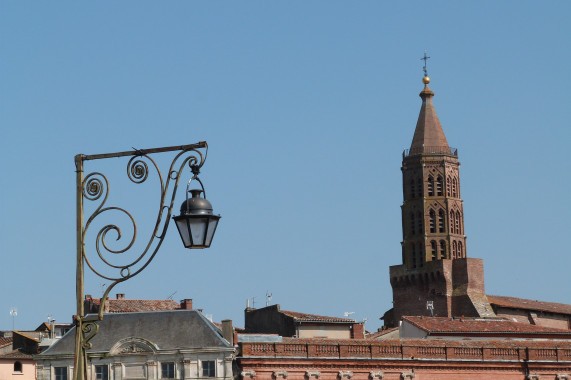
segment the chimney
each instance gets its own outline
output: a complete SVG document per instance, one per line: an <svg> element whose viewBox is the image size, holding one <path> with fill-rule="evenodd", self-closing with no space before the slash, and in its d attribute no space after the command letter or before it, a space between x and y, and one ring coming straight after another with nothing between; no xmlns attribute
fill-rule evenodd
<svg viewBox="0 0 571 380"><path fill-rule="evenodd" d="M125 294L123 293L117 293L116 295L116 299L119 300L124 300L125 298Z"/></svg>
<svg viewBox="0 0 571 380"><path fill-rule="evenodd" d="M227 340L233 347L234 343L234 337L232 321L231 319L226 319L221 321L222 323L222 334L223 338Z"/></svg>
<svg viewBox="0 0 571 380"><path fill-rule="evenodd" d="M50 322L50 338L53 339L54 339L56 335L55 332L55 319L52 319Z"/></svg>
<svg viewBox="0 0 571 380"><path fill-rule="evenodd" d="M364 339L364 323L354 323L352 326L352 331L351 338L354 339Z"/></svg>
<svg viewBox="0 0 571 380"><path fill-rule="evenodd" d="M184 299L180 301L180 309L187 310L192 310L193 308L193 300L191 299Z"/></svg>

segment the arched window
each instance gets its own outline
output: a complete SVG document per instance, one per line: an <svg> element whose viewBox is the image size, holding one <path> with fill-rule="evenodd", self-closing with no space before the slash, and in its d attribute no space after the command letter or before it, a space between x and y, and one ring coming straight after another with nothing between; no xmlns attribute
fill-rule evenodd
<svg viewBox="0 0 571 380"><path fill-rule="evenodd" d="M453 241L452 246L452 258L455 259L457 258L457 242L455 241Z"/></svg>
<svg viewBox="0 0 571 380"><path fill-rule="evenodd" d="M440 255L441 259L448 258L446 252L446 244L445 240L440 240Z"/></svg>
<svg viewBox="0 0 571 380"><path fill-rule="evenodd" d="M437 178L436 189L437 196L442 196L443 194L443 180L442 176L439 175Z"/></svg>
<svg viewBox="0 0 571 380"><path fill-rule="evenodd" d="M438 213L438 220L439 232L441 233L445 232L445 214L443 210L441 208Z"/></svg>
<svg viewBox="0 0 571 380"><path fill-rule="evenodd" d="M419 265L421 267L422 267L425 260L425 253L424 255L425 250L423 244L424 243L418 243Z"/></svg>
<svg viewBox="0 0 571 380"><path fill-rule="evenodd" d="M434 196L434 179L431 174L428 178L428 196Z"/></svg>
<svg viewBox="0 0 571 380"><path fill-rule="evenodd" d="M432 240L431 243L431 250L432 260L437 260L437 245L436 241Z"/></svg>
<svg viewBox="0 0 571 380"><path fill-rule="evenodd" d="M454 211L450 211L450 224L449 233L454 233L454 223L455 215Z"/></svg>
<svg viewBox="0 0 571 380"><path fill-rule="evenodd" d="M452 182L452 197L456 198L457 196L457 182L456 177L453 177Z"/></svg>
<svg viewBox="0 0 571 380"><path fill-rule="evenodd" d="M435 233L436 231L436 214L434 210L430 210L429 216L430 218L430 231L431 233Z"/></svg>
<svg viewBox="0 0 571 380"><path fill-rule="evenodd" d="M456 234L460 234L461 233L460 228L460 212L458 211L456 211L455 224L455 232Z"/></svg>
<svg viewBox="0 0 571 380"><path fill-rule="evenodd" d="M22 373L22 363L18 361L17 360L14 364L13 372L16 373Z"/></svg>
<svg viewBox="0 0 571 380"><path fill-rule="evenodd" d="M412 268L416 268L416 248L415 244L412 244L411 257L412 264Z"/></svg>
<svg viewBox="0 0 571 380"><path fill-rule="evenodd" d="M417 218L418 233L420 234L423 234L423 226L424 216L422 212L418 212L417 216L418 220Z"/></svg>
<svg viewBox="0 0 571 380"><path fill-rule="evenodd" d="M463 258L464 257L463 252L463 244L462 242L458 242L458 254L459 258Z"/></svg>
<svg viewBox="0 0 571 380"><path fill-rule="evenodd" d="M411 212L410 217L410 229L411 235L414 235L415 233L415 227L416 225L415 220L415 216L413 212Z"/></svg>
<svg viewBox="0 0 571 380"><path fill-rule="evenodd" d="M410 198L413 199L414 199L416 195L415 192L415 183L414 179L411 179L409 184Z"/></svg>
<svg viewBox="0 0 571 380"><path fill-rule="evenodd" d="M446 186L447 192L447 196L450 197L451 195L451 178L449 175L447 178Z"/></svg>
<svg viewBox="0 0 571 380"><path fill-rule="evenodd" d="M418 178L417 181L417 195L418 197L422 197L423 193L422 189L423 185L423 183L422 179Z"/></svg>

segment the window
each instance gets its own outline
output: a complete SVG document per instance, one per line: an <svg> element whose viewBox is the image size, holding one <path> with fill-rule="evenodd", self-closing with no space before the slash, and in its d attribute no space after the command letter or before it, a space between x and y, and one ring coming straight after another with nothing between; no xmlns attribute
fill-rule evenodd
<svg viewBox="0 0 571 380"><path fill-rule="evenodd" d="M431 176L429 176L428 179L428 195L430 196L434 196L434 178Z"/></svg>
<svg viewBox="0 0 571 380"><path fill-rule="evenodd" d="M457 181L455 177L452 180L452 197L457 197Z"/></svg>
<svg viewBox="0 0 571 380"><path fill-rule="evenodd" d="M215 377L215 361L202 361L202 376L205 377Z"/></svg>
<svg viewBox="0 0 571 380"><path fill-rule="evenodd" d="M418 243L419 262L419 266L422 267L425 260L424 254L425 250L423 247L423 243Z"/></svg>
<svg viewBox="0 0 571 380"><path fill-rule="evenodd" d="M444 211L441 209L440 208L438 215L439 218L438 222L439 228L439 232L441 233L445 232L445 221L444 223L445 218Z"/></svg>
<svg viewBox="0 0 571 380"><path fill-rule="evenodd" d="M410 230L412 235L416 234L415 233L415 218L414 213L411 213L410 216Z"/></svg>
<svg viewBox="0 0 571 380"><path fill-rule="evenodd" d="M415 244L412 244L412 268L416 268L416 248Z"/></svg>
<svg viewBox="0 0 571 380"><path fill-rule="evenodd" d="M161 363L161 378L175 378L175 369L174 362L168 362L164 363Z"/></svg>
<svg viewBox="0 0 571 380"><path fill-rule="evenodd" d="M22 363L18 361L17 360L14 364L13 372L16 373L22 373Z"/></svg>
<svg viewBox="0 0 571 380"><path fill-rule="evenodd" d="M464 257L463 254L463 244L462 242L458 242L458 256L459 258L463 258Z"/></svg>
<svg viewBox="0 0 571 380"><path fill-rule="evenodd" d="M437 182L436 189L437 196L442 196L443 194L443 180L442 176L439 175L437 178Z"/></svg>
<svg viewBox="0 0 571 380"><path fill-rule="evenodd" d="M410 182L410 195L411 199L415 198L416 194L415 193L415 183L413 179L411 179Z"/></svg>
<svg viewBox="0 0 571 380"><path fill-rule="evenodd" d="M446 188L447 190L447 196L450 197L451 195L451 189L450 184L451 186L451 179L449 175L447 178Z"/></svg>
<svg viewBox="0 0 571 380"><path fill-rule="evenodd" d="M423 191L422 193L423 182L422 184L422 179L418 178L417 181L417 193L419 197L422 197Z"/></svg>
<svg viewBox="0 0 571 380"><path fill-rule="evenodd" d="M417 217L418 218L417 220L418 226L417 224L419 234L423 234L423 219L424 217L422 213L420 212L418 212Z"/></svg>
<svg viewBox="0 0 571 380"><path fill-rule="evenodd" d="M436 215L434 210L430 210L429 217L430 215L430 231L431 233L435 233L436 231Z"/></svg>
<svg viewBox="0 0 571 380"><path fill-rule="evenodd" d="M453 241L452 246L452 258L455 259L457 258L457 242L455 241Z"/></svg>
<svg viewBox="0 0 571 380"><path fill-rule="evenodd" d="M437 244L435 240L431 241L431 248L432 260L437 260Z"/></svg>
<svg viewBox="0 0 571 380"><path fill-rule="evenodd" d="M441 240L440 243L440 256L442 259L447 258L446 251L446 242L443 240Z"/></svg>
<svg viewBox="0 0 571 380"><path fill-rule="evenodd" d="M56 367L54 368L55 380L68 380L67 371L67 367Z"/></svg>
<svg viewBox="0 0 571 380"><path fill-rule="evenodd" d="M454 233L454 229L455 221L454 223L455 218L455 214L454 211L450 211L450 224L449 233Z"/></svg>
<svg viewBox="0 0 571 380"><path fill-rule="evenodd" d="M95 368L95 379L98 380L108 380L108 366L106 365L96 365Z"/></svg>
<svg viewBox="0 0 571 380"><path fill-rule="evenodd" d="M458 211L456 211L455 226L455 232L456 234L460 234L461 233L460 226L460 212Z"/></svg>

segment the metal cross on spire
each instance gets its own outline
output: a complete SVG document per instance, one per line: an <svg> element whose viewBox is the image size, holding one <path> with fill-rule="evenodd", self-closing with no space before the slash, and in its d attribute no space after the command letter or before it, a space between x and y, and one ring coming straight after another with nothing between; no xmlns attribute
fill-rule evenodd
<svg viewBox="0 0 571 380"><path fill-rule="evenodd" d="M426 63L427 65L427 61L430 57L426 55L428 54L427 53L425 49L424 53L424 57L419 60L424 60L424 64L423 69L425 77L427 77L427 68Z"/></svg>

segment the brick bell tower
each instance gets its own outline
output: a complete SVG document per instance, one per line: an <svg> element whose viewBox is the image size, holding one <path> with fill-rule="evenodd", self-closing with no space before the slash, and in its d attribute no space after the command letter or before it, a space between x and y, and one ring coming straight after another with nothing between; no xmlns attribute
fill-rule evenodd
<svg viewBox="0 0 571 380"><path fill-rule="evenodd" d="M443 317L461 316L478 317L495 316L485 294L484 286L483 263L482 259L467 259L463 204L460 193L460 183L458 151L449 146L432 101L434 93L428 86L430 79L426 74L425 65L424 88L420 93L422 104L410 149L404 151L402 164L403 184L402 227L403 234L402 249L402 265L390 266L390 276L393 293L393 306L392 315L385 315L385 325L396 325L403 315L431 315Z"/></svg>

